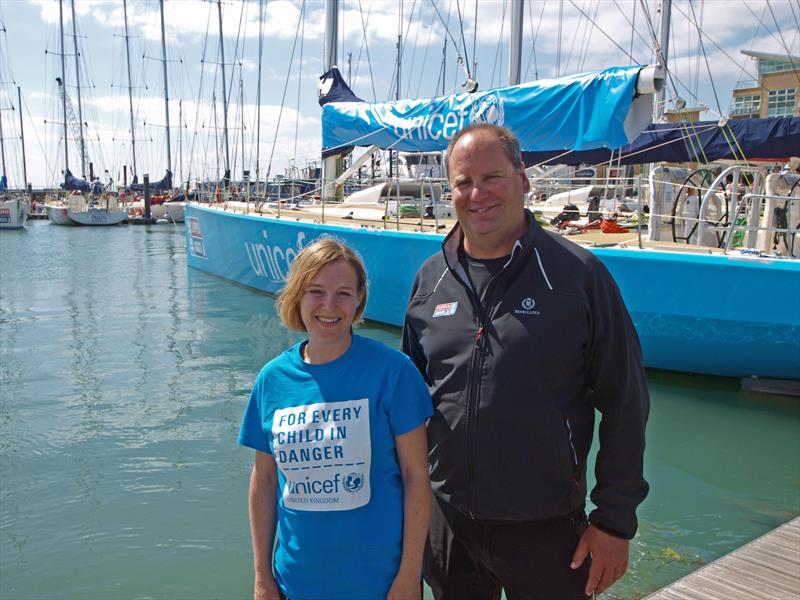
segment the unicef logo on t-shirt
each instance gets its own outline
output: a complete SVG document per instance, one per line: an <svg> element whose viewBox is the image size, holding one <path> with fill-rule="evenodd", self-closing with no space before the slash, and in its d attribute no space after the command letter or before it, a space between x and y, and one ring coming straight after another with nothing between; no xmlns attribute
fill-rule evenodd
<svg viewBox="0 0 800 600"><path fill-rule="evenodd" d="M359 491L363 486L364 482L364 478L362 474L358 473L351 473L345 476L343 485L346 491L351 493L355 493Z"/></svg>

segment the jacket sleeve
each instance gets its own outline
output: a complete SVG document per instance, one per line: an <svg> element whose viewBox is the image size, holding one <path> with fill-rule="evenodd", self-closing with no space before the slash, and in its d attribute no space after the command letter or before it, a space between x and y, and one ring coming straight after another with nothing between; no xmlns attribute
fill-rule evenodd
<svg viewBox="0 0 800 600"><path fill-rule="evenodd" d="M645 429L649 411L649 396L639 340L618 288L605 266L598 259L589 265L586 287L590 308L590 341L586 350L587 380L595 407L601 414L599 433L599 449L595 465L596 485L591 494L591 500L597 508L589 516L590 522L607 533L628 539L635 535L637 528L636 509L646 496L649 488L643 473Z"/></svg>
<svg viewBox="0 0 800 600"><path fill-rule="evenodd" d="M419 341L418 333L414 328L412 324L412 317L411 313L413 304L413 300L416 294L420 282L419 274L417 274L411 292L404 320L402 340L402 350L413 362L428 385L430 385L427 375L427 360Z"/></svg>

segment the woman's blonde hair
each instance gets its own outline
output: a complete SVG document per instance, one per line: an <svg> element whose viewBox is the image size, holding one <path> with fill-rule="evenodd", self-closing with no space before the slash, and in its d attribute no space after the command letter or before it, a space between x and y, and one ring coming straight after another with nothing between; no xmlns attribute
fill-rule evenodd
<svg viewBox="0 0 800 600"><path fill-rule="evenodd" d="M343 242L331 237L325 237L315 241L303 249L292 263L286 285L278 295L277 304L278 314L288 329L296 331L307 331L301 317L300 304L308 286L324 267L341 260L346 261L355 271L357 278L357 293L361 293L361 300L356 308L353 323L359 322L367 302L366 272L362 261L358 254Z"/></svg>

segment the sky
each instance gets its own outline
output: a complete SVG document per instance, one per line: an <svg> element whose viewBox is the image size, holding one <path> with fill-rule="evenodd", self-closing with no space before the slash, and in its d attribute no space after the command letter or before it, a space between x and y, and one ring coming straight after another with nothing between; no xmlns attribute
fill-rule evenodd
<svg viewBox="0 0 800 600"><path fill-rule="evenodd" d="M400 91L402 98L423 98L460 92L468 75L477 81L481 90L507 85L510 2L525 1L522 58L522 82L655 60L653 40L660 37L659 0L340 0L337 64L357 95L367 101L395 99L398 33L402 33ZM316 84L323 71L323 47L326 3L322 0L229 0L221 4L229 138L228 156L236 180L244 168L265 178L320 162L321 126ZM123 0L74 0L74 33L71 0L63 0L65 88L76 117L80 103L87 157L101 181L123 182L123 166L159 180L167 166L165 112L159 1L128 0L127 13L131 79L129 85ZM702 118L715 120L729 113L732 91L738 84L755 78L755 62L740 52L744 50L800 55L800 0L673 0L668 66L670 74L666 103L669 110L680 97L689 106L705 106ZM61 102L56 78L62 76L58 0L0 0L0 115L6 171L11 187L22 185L23 167L19 117L21 107L28 181L37 187L58 185L65 167ZM177 179L217 179L224 166L222 68L218 3L199 0L164 0L172 164ZM81 176L78 136L67 133L70 170ZM77 85L74 44L78 44L80 89ZM259 37L259 10L265 13Z"/></svg>

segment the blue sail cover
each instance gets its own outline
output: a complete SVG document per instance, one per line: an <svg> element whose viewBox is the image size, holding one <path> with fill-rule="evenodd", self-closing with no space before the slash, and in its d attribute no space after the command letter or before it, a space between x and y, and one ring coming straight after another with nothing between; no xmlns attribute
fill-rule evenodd
<svg viewBox="0 0 800 600"><path fill-rule="evenodd" d="M420 152L445 150L452 135L470 123L485 122L505 126L515 133L523 150L532 151L557 150L583 150L602 147L617 148L632 141L650 120L642 122L638 128L625 123L633 103L640 66L610 68L603 71L537 81L516 86L435 98L377 103L351 102L331 102L324 105L322 115L322 140L324 153L349 145L370 146Z"/></svg>
<svg viewBox="0 0 800 600"><path fill-rule="evenodd" d="M773 117L732 119L723 124L713 121L682 123L651 124L631 143L614 152L613 161L623 164L641 164L655 162L692 162L705 163L721 159L771 159L781 161L800 154L800 117ZM523 160L527 166L549 164L579 165L583 164L596 165L609 162L612 158L610 149L602 148L585 151L569 152L557 151L523 152Z"/></svg>
<svg viewBox="0 0 800 600"><path fill-rule="evenodd" d="M66 170L64 174L65 177L64 182L60 187L65 190L74 191L79 191L85 193L101 194L102 190L102 186L99 181L92 183L73 175L70 170Z"/></svg>
<svg viewBox="0 0 800 600"><path fill-rule="evenodd" d="M170 170L167 170L165 175L162 179L149 183L149 190L154 192L159 191L172 190L172 174ZM144 183L139 184L136 175L133 180L126 190L133 192L144 192Z"/></svg>
<svg viewBox="0 0 800 600"><path fill-rule="evenodd" d="M344 80L337 67L333 67L320 77L319 90L319 105L323 106L328 103L333 102L363 102L363 100L356 96Z"/></svg>
<svg viewBox="0 0 800 600"><path fill-rule="evenodd" d="M0 192L3 192L7 190L7 179L6 175L2 175L1 177L0 175Z"/></svg>

